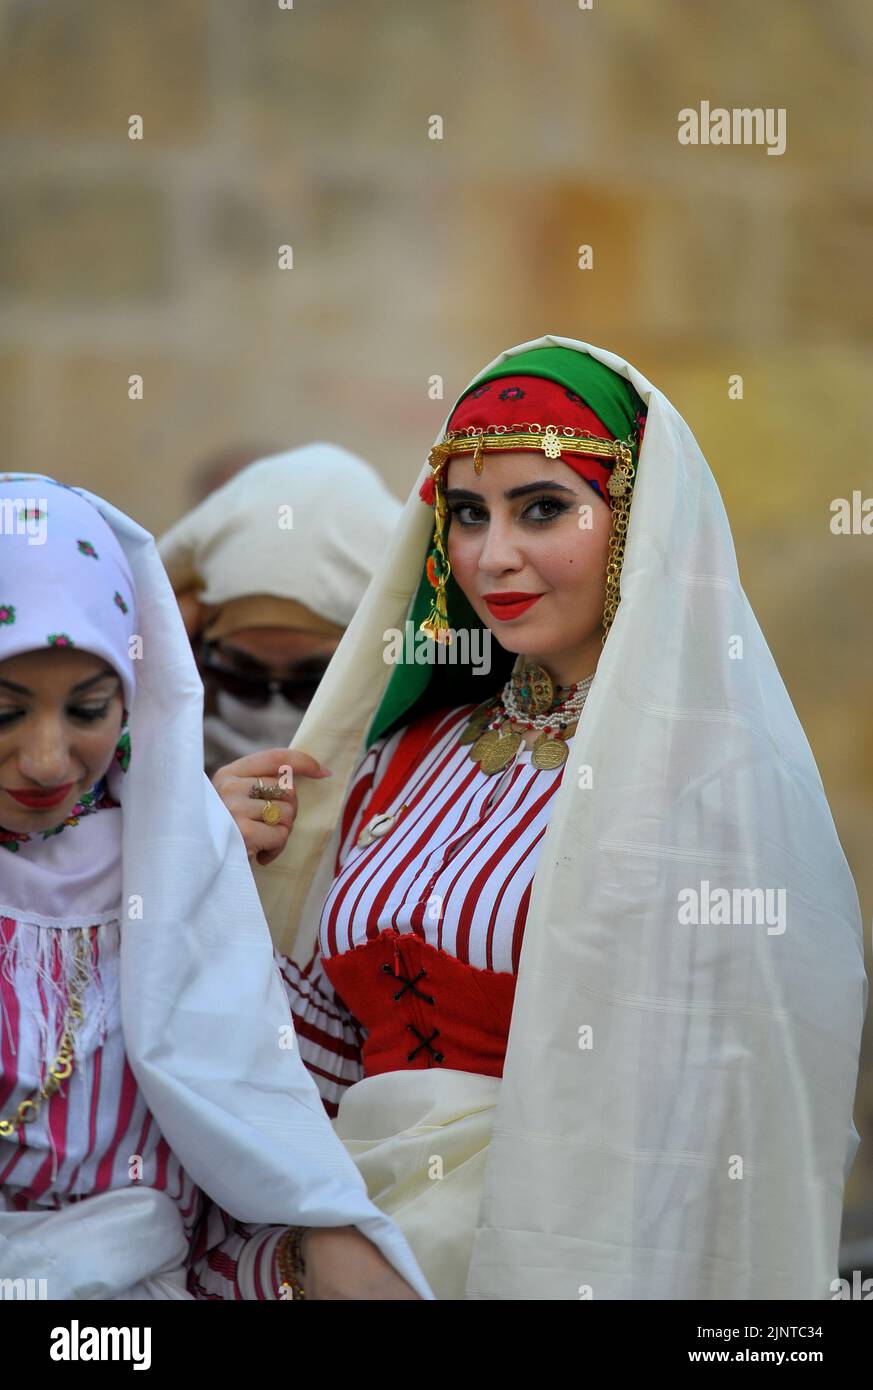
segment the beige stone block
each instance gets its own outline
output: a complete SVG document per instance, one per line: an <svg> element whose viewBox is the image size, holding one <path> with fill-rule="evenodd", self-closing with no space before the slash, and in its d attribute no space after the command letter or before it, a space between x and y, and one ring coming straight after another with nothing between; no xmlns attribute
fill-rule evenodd
<svg viewBox="0 0 873 1390"><path fill-rule="evenodd" d="M803 351L783 345L766 354L752 342L731 348L707 346L706 338L689 343L684 363L673 360L664 379L654 379L691 426L715 473L731 519L779 536L793 528L840 543L830 532L830 504L836 497L850 497L853 488L870 487L867 448L869 403L873 389L873 360L868 355L822 347ZM728 393L730 376L742 376L743 399L731 400Z"/></svg>
<svg viewBox="0 0 873 1390"><path fill-rule="evenodd" d="M23 408L26 396L27 366L26 353L20 349L10 348L0 352L0 472L17 471L24 469L22 442L26 429L26 423L23 417Z"/></svg>
<svg viewBox="0 0 873 1390"><path fill-rule="evenodd" d="M90 136L127 142L128 116L142 115L146 141L163 144L188 141L203 132L209 118L211 92L208 85L209 7L207 0L150 0L146 3L117 4L117 0L64 0L64 4L6 4L0 19L0 128L17 136L55 136L59 143Z"/></svg>
<svg viewBox="0 0 873 1390"><path fill-rule="evenodd" d="M38 395L31 390L31 415L27 422L30 458L39 458L41 469L69 484L84 486L111 500L151 531L165 529L188 505L188 474L207 448L233 439L233 423L238 377L229 365L226 369L196 365L167 353L131 350L108 353L95 351L64 355L45 352L33 365L42 386ZM143 400L129 399L128 377L134 374L143 376Z"/></svg>
<svg viewBox="0 0 873 1390"><path fill-rule="evenodd" d="M163 191L135 178L89 177L76 180L44 173L6 180L7 208L0 231L0 288L5 294L62 307L76 303L95 308L108 302L163 298L168 295L173 277L170 261L168 202Z"/></svg>
<svg viewBox="0 0 873 1390"><path fill-rule="evenodd" d="M870 257L873 240L873 196L852 183L842 188L832 185L812 191L792 208L784 278L786 320L791 333L834 339L844 337L868 343L873 337L873 296L870 291Z"/></svg>

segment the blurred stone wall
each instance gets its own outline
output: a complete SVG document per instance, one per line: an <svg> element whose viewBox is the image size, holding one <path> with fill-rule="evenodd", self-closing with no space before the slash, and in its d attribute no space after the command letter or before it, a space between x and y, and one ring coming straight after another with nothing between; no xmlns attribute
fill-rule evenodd
<svg viewBox="0 0 873 1390"><path fill-rule="evenodd" d="M871 537L832 535L829 506L834 497L873 496L867 432L873 377L873 309L869 271L873 178L864 140L872 125L873 14L865 0L793 0L597 1L585 11L571 0L403 0L297 0L289 11L273 0L6 0L0 6L0 110L6 205L0 235L0 410L4 468L43 470L99 491L159 532L190 504L195 468L215 450L281 447L326 437L363 453L405 497L454 393L505 346L550 332L586 339L626 355L670 397L694 430L718 478L733 526L744 583L811 741L861 896L867 938L873 904L873 643L871 639ZM785 108L788 148L774 157L761 146L682 146L677 139L678 112L706 100L714 106ZM868 1041L857 1116L866 1138L849 1186L850 1207L873 1202L873 1061ZM443 376L445 401L428 399L431 374ZM578 269L577 247L593 247L593 269ZM130 375L143 376L143 400L128 399ZM128 139L130 116L143 117L143 140ZM281 245L293 246L293 269L278 268ZM743 399L728 398L731 375L743 376ZM431 116L443 117L442 140L427 138Z"/></svg>

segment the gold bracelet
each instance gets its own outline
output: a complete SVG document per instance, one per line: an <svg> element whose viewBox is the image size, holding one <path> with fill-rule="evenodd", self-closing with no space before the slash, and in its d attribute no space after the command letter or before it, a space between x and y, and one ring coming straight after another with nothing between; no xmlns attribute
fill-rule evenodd
<svg viewBox="0 0 873 1390"><path fill-rule="evenodd" d="M277 1265L280 1277L280 1292L286 1288L290 1290L290 1299L306 1299L304 1283L305 1265L301 1249L302 1238L308 1228L302 1227L289 1227L278 1240L276 1248Z"/></svg>

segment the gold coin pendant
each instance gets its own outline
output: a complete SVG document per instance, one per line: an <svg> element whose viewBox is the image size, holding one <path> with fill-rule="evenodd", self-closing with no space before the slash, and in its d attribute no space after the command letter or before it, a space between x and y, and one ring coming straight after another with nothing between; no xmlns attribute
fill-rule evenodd
<svg viewBox="0 0 873 1390"><path fill-rule="evenodd" d="M495 730L487 729L478 736L469 753L469 757L476 762L481 762L484 757L487 750L494 744L499 741L499 733Z"/></svg>
<svg viewBox="0 0 873 1390"><path fill-rule="evenodd" d="M511 732L498 738L496 742L489 744L480 760L482 769L486 774L490 775L503 769L512 761L523 741L523 735Z"/></svg>
<svg viewBox="0 0 873 1390"><path fill-rule="evenodd" d="M493 701L489 701L475 709L460 737L459 741L461 745L475 743L492 716L495 706Z"/></svg>
<svg viewBox="0 0 873 1390"><path fill-rule="evenodd" d="M569 750L568 745L564 740L549 738L546 734L541 734L534 744L531 755L531 762L538 768L542 770L552 770L562 765L567 759Z"/></svg>

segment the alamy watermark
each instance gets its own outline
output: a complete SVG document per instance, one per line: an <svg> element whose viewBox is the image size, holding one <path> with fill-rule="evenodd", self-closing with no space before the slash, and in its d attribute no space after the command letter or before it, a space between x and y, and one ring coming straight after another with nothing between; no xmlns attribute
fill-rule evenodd
<svg viewBox="0 0 873 1390"><path fill-rule="evenodd" d="M48 1300L47 1279L43 1278L0 1278L0 1301L11 1300Z"/></svg>
<svg viewBox="0 0 873 1390"><path fill-rule="evenodd" d="M678 113L678 143L685 145L767 145L767 156L784 154L786 146L786 108L711 108L708 100L701 100L699 112L693 108L683 108Z"/></svg>
<svg viewBox="0 0 873 1390"><path fill-rule="evenodd" d="M383 633L384 648L383 659L386 664L397 664L472 665L475 675L487 675L491 669L491 632L488 628L450 629L451 641L437 642L418 629L412 620L406 620L403 631L397 628L386 629Z"/></svg>
<svg viewBox="0 0 873 1390"><path fill-rule="evenodd" d="M678 920L681 925L766 925L768 935L782 935L786 926L787 892L785 888L757 888L711 889L709 880L702 880L698 888L685 888L678 892Z"/></svg>
<svg viewBox="0 0 873 1390"><path fill-rule="evenodd" d="M56 1326L51 1332L50 1358L54 1361L132 1361L134 1371L150 1369L151 1365L151 1327L133 1327L81 1326L78 1319L72 1319L70 1326Z"/></svg>
<svg viewBox="0 0 873 1390"><path fill-rule="evenodd" d="M47 514L48 502L46 498L31 499L13 498L1 498L0 503L0 535L27 535L28 545L44 545L47 538Z"/></svg>

